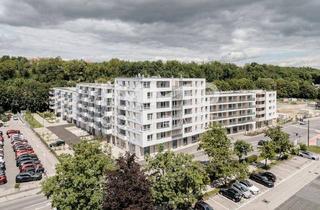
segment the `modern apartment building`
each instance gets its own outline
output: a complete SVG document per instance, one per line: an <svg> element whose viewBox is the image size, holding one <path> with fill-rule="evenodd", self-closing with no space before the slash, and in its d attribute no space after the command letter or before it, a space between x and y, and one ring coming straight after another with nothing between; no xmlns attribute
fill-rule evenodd
<svg viewBox="0 0 320 210"><path fill-rule="evenodd" d="M51 107L57 115L72 121L78 126L93 134L105 137L108 142L139 156L156 152L161 143L165 149L174 149L198 141L199 135L205 131L211 123L217 122L223 125L230 134L254 130L270 124L276 119L276 93L261 90L245 91L232 91L224 92L207 89L205 79L151 77L147 78L139 76L132 78L116 78L113 84L98 84L80 83L74 88L52 88Z"/></svg>

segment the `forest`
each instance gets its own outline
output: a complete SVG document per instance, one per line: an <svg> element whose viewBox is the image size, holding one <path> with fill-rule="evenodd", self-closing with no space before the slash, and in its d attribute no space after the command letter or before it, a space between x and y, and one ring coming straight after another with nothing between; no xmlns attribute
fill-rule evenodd
<svg viewBox="0 0 320 210"><path fill-rule="evenodd" d="M53 58L29 59L22 57L13 57L5 55L0 58L0 113L4 111L11 110L15 112L22 110L37 111L44 111L48 109L49 88L53 87L64 86L74 86L79 82L105 82L121 76L132 77L139 74L147 76L206 78L207 82L214 83L221 90L235 90L256 89L277 90L278 98L289 97L312 99L320 99L320 91L314 84L320 84L320 70L308 67L283 67L272 65L252 63L241 66L229 63L222 63L215 61L203 63L171 61L126 61L117 59L101 62L89 62L82 60L64 60L59 57Z"/></svg>

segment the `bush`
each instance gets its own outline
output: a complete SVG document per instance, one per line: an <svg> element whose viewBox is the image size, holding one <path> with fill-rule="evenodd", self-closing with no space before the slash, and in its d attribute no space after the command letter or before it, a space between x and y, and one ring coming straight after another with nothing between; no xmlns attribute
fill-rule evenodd
<svg viewBox="0 0 320 210"><path fill-rule="evenodd" d="M258 156L256 155L251 155L247 157L246 156L245 161L250 164L256 162L257 162L258 158Z"/></svg>
<svg viewBox="0 0 320 210"><path fill-rule="evenodd" d="M20 189L20 183L15 183L14 188L18 189L19 187Z"/></svg>
<svg viewBox="0 0 320 210"><path fill-rule="evenodd" d="M41 124L35 119L34 118L30 112L26 112L24 116L25 119L29 124L32 128L38 128L43 127L42 124Z"/></svg>
<svg viewBox="0 0 320 210"><path fill-rule="evenodd" d="M299 144L299 146L300 150L305 151L307 150L307 148L306 144Z"/></svg>
<svg viewBox="0 0 320 210"><path fill-rule="evenodd" d="M298 155L299 153L299 148L292 148L290 152L291 155Z"/></svg>
<svg viewBox="0 0 320 210"><path fill-rule="evenodd" d="M285 153L287 154L284 154L281 158L281 160L287 160L289 158L289 154Z"/></svg>

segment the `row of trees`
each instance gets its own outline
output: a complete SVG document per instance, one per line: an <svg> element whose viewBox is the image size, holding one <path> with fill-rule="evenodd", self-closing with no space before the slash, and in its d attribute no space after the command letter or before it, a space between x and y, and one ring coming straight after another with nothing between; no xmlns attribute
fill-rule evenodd
<svg viewBox="0 0 320 210"><path fill-rule="evenodd" d="M159 153L153 157L147 157L146 163L142 169L135 160L135 156L128 153L116 160L112 159L110 154L105 155L101 150L100 144L84 141L74 146L74 155L63 155L59 157L60 162L56 167L56 175L44 181L42 187L44 194L51 198L53 206L59 209L102 209L106 210L129 209L152 209L156 206L165 209L189 209L195 202L203 197L203 193L210 181L220 179L226 184L233 179L246 179L249 173L248 164L243 159L249 152L253 151L251 144L241 140L236 141L233 145L226 134L226 130L217 124L213 124L208 131L201 136L199 146L209 157L208 165L193 160L193 156L186 154L169 151ZM265 135L272 139L261 147L261 156L267 160L275 158L276 152L282 158L292 150L293 146L289 141L289 136L278 127L268 129ZM238 160L234 157L238 155Z"/></svg>
<svg viewBox="0 0 320 210"><path fill-rule="evenodd" d="M1 83L0 99L6 98L7 102L4 106L5 110L13 109L17 102L15 97L10 97L14 93L22 91L25 95L40 96L23 102L24 107L17 106L17 109L28 108L41 111L48 109L48 88L56 86L73 86L79 82L93 82L98 81L103 82L111 80L116 77L123 76L133 77L139 74L150 76L177 77L186 77L205 78L209 82L213 82L222 90L232 90L260 88L270 90L277 90L280 97L319 98L319 91L312 84L320 84L320 71L316 69L304 67L297 68L291 67L281 67L277 66L253 63L240 67L233 64L216 62L200 63L184 63L176 61L151 61L133 62L114 59L104 62L87 62L83 60L77 60L65 61L60 58L52 58L29 60L23 57L18 57L2 56L0 59L0 85ZM34 89L28 89L29 84L33 84ZM21 84L19 89L16 89L17 84Z"/></svg>
<svg viewBox="0 0 320 210"><path fill-rule="evenodd" d="M167 152L159 153L156 157L148 159L145 168L141 169L139 164L135 162L135 156L128 153L114 161L110 155L106 155L101 151L99 143L91 143L84 141L74 146L74 156L68 155L63 155L59 157L60 161L56 168L56 175L48 178L42 184L42 189L46 196L51 198L53 206L59 209L99 209L112 210L133 209L150 210L157 206L167 209L186 209L199 199L201 198L204 189L208 181L207 175L201 163L192 160L192 156L185 154L176 154L172 152Z"/></svg>

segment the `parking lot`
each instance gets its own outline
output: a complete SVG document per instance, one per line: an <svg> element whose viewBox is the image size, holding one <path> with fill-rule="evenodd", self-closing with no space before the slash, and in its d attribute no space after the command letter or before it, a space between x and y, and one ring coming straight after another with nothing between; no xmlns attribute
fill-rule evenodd
<svg viewBox="0 0 320 210"><path fill-rule="evenodd" d="M55 171L55 165L57 162L56 158L50 151L32 131L31 129L27 127L24 123L19 120L13 120L11 119L8 123L8 127L1 127L0 130L3 132L5 140L4 141L4 155L5 153L4 159L6 163L6 174L8 182L4 185L0 185L0 195L3 195L15 192L19 190L14 188L15 184L15 178L19 171L18 167L16 166L15 155L11 145L10 141L6 135L7 130L10 129L20 130L24 137L32 147L35 153L38 157L42 164L46 170L48 176L54 175ZM34 181L32 182L20 183L20 189L22 190L34 188L39 186L40 181Z"/></svg>
<svg viewBox="0 0 320 210"><path fill-rule="evenodd" d="M270 170L270 172L271 172L277 176L277 180L274 188L268 188L262 185L251 180L249 181L253 184L260 189L260 194L256 195L249 199L246 199L242 198L242 200L238 203L236 203L223 196L219 194L215 196L210 197L207 201L214 209L219 209L223 210L232 209L237 209L241 208L246 209L245 207L247 203L251 202L265 193L269 191L274 190L276 189L278 185L296 173L303 169L303 167L307 166L309 164L313 161L305 158L297 157L292 158L292 159L285 161L282 162L277 165L273 166ZM263 201L267 203L271 201L265 200Z"/></svg>

